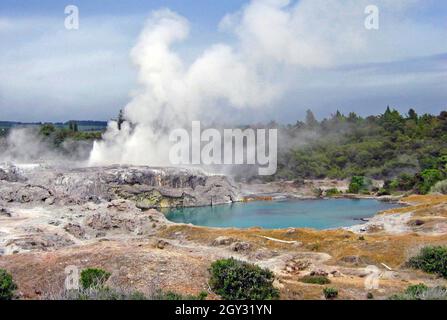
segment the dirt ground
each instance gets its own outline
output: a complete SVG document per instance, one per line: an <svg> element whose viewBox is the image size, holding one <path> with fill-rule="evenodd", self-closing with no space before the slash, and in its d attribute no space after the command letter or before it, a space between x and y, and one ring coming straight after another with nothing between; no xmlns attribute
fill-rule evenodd
<svg viewBox="0 0 447 320"><path fill-rule="evenodd" d="M379 228L371 228L362 232L354 232L342 229L321 231L291 228L282 230L205 228L189 225L168 223L160 227L154 234L135 237L102 239L46 251L34 251L0 256L0 266L13 274L19 288L20 297L26 299L52 298L63 288L65 276L64 269L71 264L80 268L99 267L113 273L109 281L116 286L147 292L156 288L186 294L196 294L203 290L208 291L210 300L218 298L211 292L207 283L209 278L208 268L213 261L220 258L233 257L254 263L273 270L277 278L274 284L280 288L282 299L322 299L323 286L303 283L298 280L311 272L328 275L332 287L339 288L339 299L365 299L368 292L373 293L375 299L384 299L395 293L401 292L409 285L423 282L429 285L447 285L446 281L435 276L406 268L404 263L424 245L447 245L447 233L439 233L440 225L445 224L447 196L413 196L402 200L411 206L380 213L377 217L398 214L412 214L410 221L417 219L425 220L424 224L412 224L407 221L408 231L394 234ZM370 265L376 266L380 286L376 289L369 289L364 285L371 275Z"/></svg>

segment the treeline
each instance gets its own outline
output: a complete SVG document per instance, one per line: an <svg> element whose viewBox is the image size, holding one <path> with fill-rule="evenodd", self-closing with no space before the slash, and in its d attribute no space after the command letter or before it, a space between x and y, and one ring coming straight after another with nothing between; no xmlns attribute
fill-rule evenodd
<svg viewBox="0 0 447 320"><path fill-rule="evenodd" d="M79 124L75 121L70 121L67 123L67 127L59 127L52 124L44 124L39 127L39 134L45 137L49 141L50 141L56 146L58 146L68 139L81 141L88 140L96 140L101 139L103 131L83 131L79 130Z"/></svg>
<svg viewBox="0 0 447 320"><path fill-rule="evenodd" d="M425 114L419 115L411 108L407 114L401 114L397 111L388 107L383 114L364 118L352 112L347 115L337 112L329 118L319 121L309 109L304 122L300 121L293 125L282 126L270 124L279 128L279 137L278 172L270 179L317 179L326 178L343 179L355 177L364 177L366 182L369 178L386 180L384 193L399 190L406 191L413 190L419 193L427 193L434 184L447 178L447 111L443 111L438 115Z"/></svg>

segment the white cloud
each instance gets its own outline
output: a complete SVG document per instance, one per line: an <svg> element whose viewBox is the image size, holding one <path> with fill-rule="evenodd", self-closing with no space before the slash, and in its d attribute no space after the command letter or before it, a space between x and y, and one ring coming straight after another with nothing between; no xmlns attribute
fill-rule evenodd
<svg viewBox="0 0 447 320"><path fill-rule="evenodd" d="M81 29L74 31L64 29L63 19L40 17L8 19L4 18L0 21L7 21L8 28L0 32L2 36L0 43L0 114L2 119L15 119L25 121L58 120L66 120L67 118L102 119L109 117L124 103L134 83L133 70L128 57L133 35L138 29L138 24L128 17L110 20L106 17L85 18L81 20Z"/></svg>

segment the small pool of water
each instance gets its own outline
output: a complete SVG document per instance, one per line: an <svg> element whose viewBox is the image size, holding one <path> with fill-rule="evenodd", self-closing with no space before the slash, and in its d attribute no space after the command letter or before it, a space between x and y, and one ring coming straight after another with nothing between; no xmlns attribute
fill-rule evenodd
<svg viewBox="0 0 447 320"><path fill-rule="evenodd" d="M379 211L399 207L396 203L383 202L371 199L330 199L328 200L293 200L239 203L209 207L170 209L164 212L168 219L174 222L185 223L190 223L201 226L218 227L234 227L238 228L261 227L269 229L275 229L293 227L305 227L319 229L326 229L350 226L364 222L360 219L371 217Z"/></svg>

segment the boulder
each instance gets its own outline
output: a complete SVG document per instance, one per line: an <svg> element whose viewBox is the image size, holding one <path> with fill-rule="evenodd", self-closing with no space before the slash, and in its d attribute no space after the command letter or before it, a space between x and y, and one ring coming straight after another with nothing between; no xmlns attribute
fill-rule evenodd
<svg viewBox="0 0 447 320"><path fill-rule="evenodd" d="M328 276L328 273L325 271L321 269L315 269L317 270L313 270L310 272L310 276L324 276L324 277Z"/></svg>
<svg viewBox="0 0 447 320"><path fill-rule="evenodd" d="M233 238L225 236L220 236L216 238L212 243L213 246L216 246L229 245L235 241Z"/></svg>
<svg viewBox="0 0 447 320"><path fill-rule="evenodd" d="M232 251L239 252L243 251L247 251L251 249L251 244L246 242L233 242L230 247Z"/></svg>

